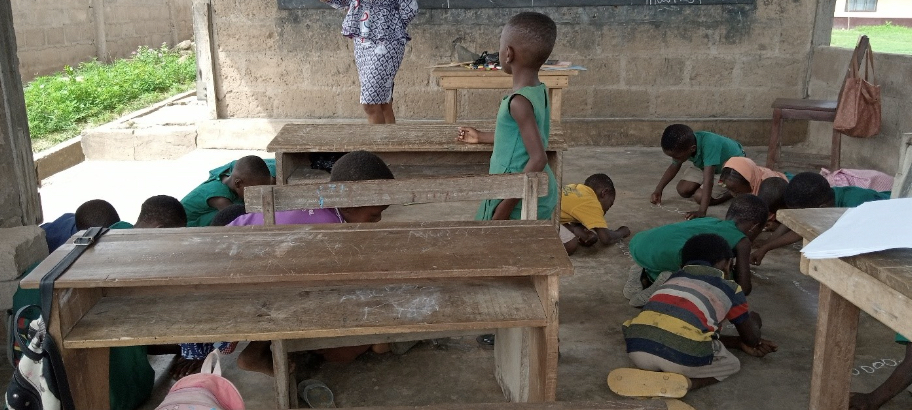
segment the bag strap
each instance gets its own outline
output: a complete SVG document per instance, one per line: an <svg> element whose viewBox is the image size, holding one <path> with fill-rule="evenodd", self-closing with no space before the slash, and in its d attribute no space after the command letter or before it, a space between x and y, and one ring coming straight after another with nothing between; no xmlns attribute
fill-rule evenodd
<svg viewBox="0 0 912 410"><path fill-rule="evenodd" d="M42 355L31 350L30 347L30 341L23 337L18 325L22 319L31 308L38 308L38 305L27 305L22 307L13 315L9 330L10 334L10 343L7 343L11 346L14 342L19 345L21 351L24 356L34 361L37 361L41 359ZM9 358L12 365L14 360L14 359L11 355ZM28 325L25 330L28 332Z"/></svg>
<svg viewBox="0 0 912 410"><path fill-rule="evenodd" d="M865 74L865 81L868 81L868 74L870 73L871 78L870 82L873 84L876 84L873 56L873 51L869 43L866 51L865 62L866 67Z"/></svg>
<svg viewBox="0 0 912 410"><path fill-rule="evenodd" d="M205 374L213 374L219 376L222 374L220 363L220 355L218 349L215 349L207 356L202 365L200 373Z"/></svg>
<svg viewBox="0 0 912 410"><path fill-rule="evenodd" d="M50 329L50 313L53 300L53 291L54 283L76 260L104 234L110 230L108 228L92 227L85 231L83 235L75 239L74 246L67 255L58 262L40 281L39 290L41 301L41 314L46 326Z"/></svg>

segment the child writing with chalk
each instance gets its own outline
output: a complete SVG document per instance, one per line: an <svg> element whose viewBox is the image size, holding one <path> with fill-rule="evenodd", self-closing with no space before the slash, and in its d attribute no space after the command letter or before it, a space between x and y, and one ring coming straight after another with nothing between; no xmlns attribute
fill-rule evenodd
<svg viewBox="0 0 912 410"><path fill-rule="evenodd" d="M539 172L547 172L549 179L548 195L538 200L537 219L549 219L557 203L559 192L555 177L547 163L546 150L550 132L550 104L547 87L539 80L538 72L550 55L556 40L556 25L552 19L542 13L524 12L512 17L502 31L500 41L500 63L505 73L513 75L513 92L502 100L498 113L494 132L483 132L471 127L460 127L457 140L468 143L494 143L489 172L493 174ZM486 200L479 209L475 219L491 220L520 219L521 209L520 198L499 200Z"/></svg>

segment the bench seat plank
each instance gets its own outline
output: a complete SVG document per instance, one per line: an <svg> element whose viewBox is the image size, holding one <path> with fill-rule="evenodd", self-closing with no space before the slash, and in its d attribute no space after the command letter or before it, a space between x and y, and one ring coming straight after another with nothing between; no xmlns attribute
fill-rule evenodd
<svg viewBox="0 0 912 410"><path fill-rule="evenodd" d="M543 308L534 287L528 278L445 282L422 282L373 286L351 285L300 289L292 287L220 292L192 295L115 296L102 298L63 339L67 349L190 342L205 342L245 340L278 340L283 339L426 332L456 330L543 326L547 323Z"/></svg>
<svg viewBox="0 0 912 410"><path fill-rule="evenodd" d="M254 284L284 282L362 280L399 280L413 278L452 278L556 275L572 275L573 268L553 226L547 221L512 221L505 223L463 221L414 224L398 223L260 226L181 229L117 230L109 232L96 244L84 253L55 284L57 289L230 284ZM23 288L37 288L40 278L72 245L64 245L22 281Z"/></svg>

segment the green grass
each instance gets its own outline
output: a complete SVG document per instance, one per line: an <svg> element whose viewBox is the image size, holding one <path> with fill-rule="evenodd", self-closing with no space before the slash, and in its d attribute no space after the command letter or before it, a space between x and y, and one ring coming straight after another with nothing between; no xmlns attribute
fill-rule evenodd
<svg viewBox="0 0 912 410"><path fill-rule="evenodd" d="M872 49L877 53L912 54L912 28L897 26L888 23L880 26L862 26L847 30L833 30L832 33L831 45L835 47L848 48L852 50L855 46L860 35L866 35L870 38Z"/></svg>
<svg viewBox="0 0 912 410"><path fill-rule="evenodd" d="M180 62L181 55L163 45L160 49L139 48L130 59L118 60L110 64L103 64L96 61L82 63L76 68L67 66L62 72L34 79L24 89L29 126L34 151L40 151L78 135L83 129L107 122L123 114L192 88L195 80L196 64L193 55Z"/></svg>

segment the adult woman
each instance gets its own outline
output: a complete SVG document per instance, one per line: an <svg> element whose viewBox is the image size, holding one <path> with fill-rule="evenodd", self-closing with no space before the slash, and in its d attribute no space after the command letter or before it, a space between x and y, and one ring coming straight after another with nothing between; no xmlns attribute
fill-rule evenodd
<svg viewBox="0 0 912 410"><path fill-rule="evenodd" d="M342 34L353 39L355 60L357 67L361 86L360 101L368 117L369 124L391 124L396 122L392 106L394 79L404 56L406 42L410 40L406 28L418 11L417 0L320 0L338 9L349 8L343 23Z"/></svg>

